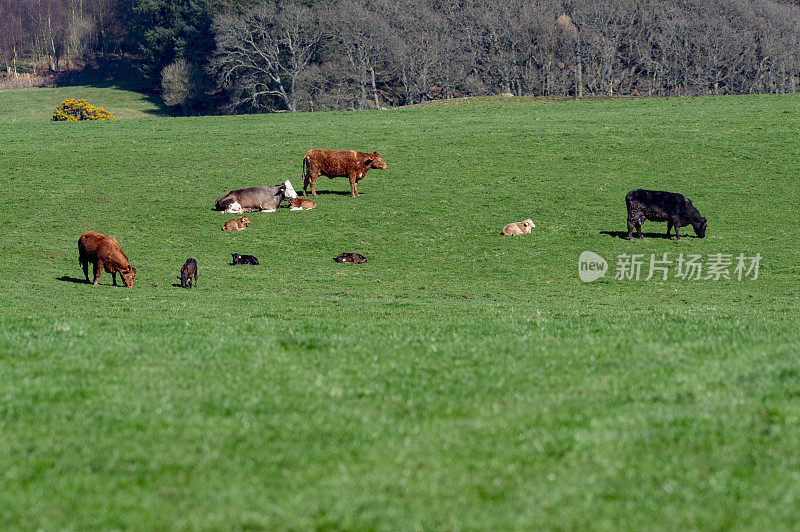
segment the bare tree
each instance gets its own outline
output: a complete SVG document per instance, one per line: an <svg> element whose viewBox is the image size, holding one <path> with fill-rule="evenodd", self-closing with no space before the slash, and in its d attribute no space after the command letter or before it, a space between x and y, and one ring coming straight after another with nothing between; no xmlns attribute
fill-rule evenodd
<svg viewBox="0 0 800 532"><path fill-rule="evenodd" d="M233 89L233 107L248 106L255 108L269 108L273 99L277 97L290 113L298 110L296 98L298 78L309 63L321 36L316 12L307 7L286 2L262 2L241 15L228 13L216 17L212 28L216 36L216 48L210 67L223 85Z"/></svg>
<svg viewBox="0 0 800 532"><path fill-rule="evenodd" d="M18 77L18 70L17 65L20 55L25 52L22 48L24 41L24 32L22 16L20 5L12 0L2 0L0 3L0 59L5 65L6 72L13 77Z"/></svg>
<svg viewBox="0 0 800 532"><path fill-rule="evenodd" d="M179 106L185 116L188 110L188 105L196 90L197 84L197 76L195 67L189 62L183 58L179 58L172 63L164 68L161 73L161 79L162 97L166 106Z"/></svg>
<svg viewBox="0 0 800 532"><path fill-rule="evenodd" d="M391 28L382 15L388 11L387 2L392 0L340 0L325 10L323 22L326 27L337 30L329 32L336 46L336 51L346 58L349 69L349 74L358 86L359 94L358 109L365 109L368 97L371 91L375 107L380 107L376 76L376 72L385 62L389 55L387 49Z"/></svg>

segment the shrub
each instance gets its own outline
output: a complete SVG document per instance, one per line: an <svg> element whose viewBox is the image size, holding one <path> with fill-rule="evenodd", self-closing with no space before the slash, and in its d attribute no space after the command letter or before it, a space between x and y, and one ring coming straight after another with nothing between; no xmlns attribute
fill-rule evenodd
<svg viewBox="0 0 800 532"><path fill-rule="evenodd" d="M61 105L57 107L52 118L53 121L67 121L90 120L112 120L116 118L103 108L93 106L86 100L67 99L63 101Z"/></svg>
<svg viewBox="0 0 800 532"><path fill-rule="evenodd" d="M186 107L193 94L195 87L195 79L196 75L192 66L185 59L179 59L167 66L162 71L162 79L161 84L164 103L168 106L182 106L185 114Z"/></svg>

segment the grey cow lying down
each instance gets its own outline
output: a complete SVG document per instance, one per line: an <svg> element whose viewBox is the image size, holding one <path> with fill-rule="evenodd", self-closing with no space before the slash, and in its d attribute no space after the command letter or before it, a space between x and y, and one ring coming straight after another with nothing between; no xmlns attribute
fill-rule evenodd
<svg viewBox="0 0 800 532"><path fill-rule="evenodd" d="M285 199L293 199L298 197L290 182L287 180L282 184L275 186L259 186L242 189L234 190L216 200L215 205L216 210L228 213L240 213L257 211L268 212L275 212L280 204Z"/></svg>

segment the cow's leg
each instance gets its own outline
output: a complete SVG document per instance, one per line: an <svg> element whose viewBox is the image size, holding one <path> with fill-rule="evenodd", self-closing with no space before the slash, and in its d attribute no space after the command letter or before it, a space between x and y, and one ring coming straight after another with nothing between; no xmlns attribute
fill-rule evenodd
<svg viewBox="0 0 800 532"><path fill-rule="evenodd" d="M677 240L681 240L679 233L680 222L676 221L674 222L675 232Z"/></svg>
<svg viewBox="0 0 800 532"><path fill-rule="evenodd" d="M318 176L320 175L312 173L309 176L310 183L312 196L317 197L317 194L315 188Z"/></svg>
<svg viewBox="0 0 800 532"><path fill-rule="evenodd" d="M639 239L643 239L644 238L641 230L642 222L639 220L637 220L635 226L636 224L637 235Z"/></svg>
<svg viewBox="0 0 800 532"><path fill-rule="evenodd" d="M113 271L111 272L112 276L112 282L113 286L117 286L116 277L116 271Z"/></svg>
<svg viewBox="0 0 800 532"><path fill-rule="evenodd" d="M634 221L629 218L627 221L628 234L627 238L632 241L632 235L634 227Z"/></svg>
<svg viewBox="0 0 800 532"><path fill-rule="evenodd" d="M99 281L102 273L103 267L103 262L99 257L95 263L94 262L93 269L93 274L94 278L93 281L93 285L99 285Z"/></svg>
<svg viewBox="0 0 800 532"><path fill-rule="evenodd" d="M668 238L670 237L670 233L673 226L673 222L670 220L667 221L668 224L667 229L667 233L666 233Z"/></svg>
<svg viewBox="0 0 800 532"><path fill-rule="evenodd" d="M351 189L351 197L355 197L358 195L357 192L357 177L355 174L351 174L348 176L349 178Z"/></svg>
<svg viewBox="0 0 800 532"><path fill-rule="evenodd" d="M87 283L91 281L89 281L88 270L88 261L82 261L81 264L83 271L85 275L86 281Z"/></svg>

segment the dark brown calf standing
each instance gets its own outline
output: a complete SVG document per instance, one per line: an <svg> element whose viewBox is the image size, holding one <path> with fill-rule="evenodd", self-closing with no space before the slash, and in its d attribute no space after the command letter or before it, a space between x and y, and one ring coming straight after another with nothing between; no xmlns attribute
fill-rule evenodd
<svg viewBox="0 0 800 532"><path fill-rule="evenodd" d="M197 263L194 258L190 258L186 260L186 262L181 269L181 274L179 278L181 282L181 287L187 287L188 282L188 288L192 289L192 276L194 279L194 285L195 287L199 286L197 279Z"/></svg>
<svg viewBox="0 0 800 532"><path fill-rule="evenodd" d="M79 263L82 267L87 281L89 281L88 272L88 264L92 262L94 278L93 284L97 286L103 269L112 274L113 285L116 286L116 273L119 272L126 287L131 287L136 273L136 268L132 267L129 261L123 252L117 240L99 232L90 231L83 234L79 239L78 245L79 251Z"/></svg>
<svg viewBox="0 0 800 532"><path fill-rule="evenodd" d="M317 196L315 189L316 181L321 174L330 178L337 177L348 177L351 185L351 196L358 196L357 184L364 176L370 168L385 169L389 167L377 152L367 153L351 150L339 150L313 149L306 152L303 161L303 169L302 174L304 195L309 184L311 185L311 192L313 196Z"/></svg>

